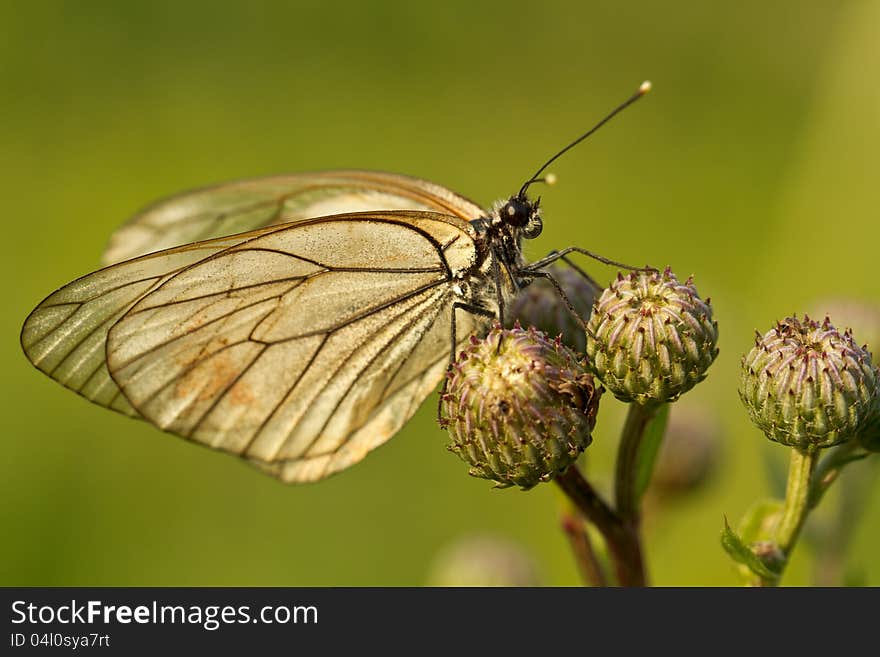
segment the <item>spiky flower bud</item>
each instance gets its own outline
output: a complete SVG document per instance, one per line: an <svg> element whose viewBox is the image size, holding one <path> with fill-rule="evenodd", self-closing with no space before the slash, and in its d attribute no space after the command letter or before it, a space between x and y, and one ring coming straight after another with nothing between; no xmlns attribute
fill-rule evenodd
<svg viewBox="0 0 880 657"><path fill-rule="evenodd" d="M544 278L537 278L515 297L509 309L509 327L517 320L522 326L532 326L552 337L562 335L563 343L579 352L584 352L586 339L582 323L577 321L572 315L551 282ZM552 266L546 270L556 280L572 305L584 322L589 318L594 303L600 290L594 283L572 268Z"/></svg>
<svg viewBox="0 0 880 657"><path fill-rule="evenodd" d="M839 332L826 317L821 324L805 316L802 322L795 317L785 318L764 335L757 335L754 347L743 357L740 396L752 421L773 441L799 448L827 447L847 441L861 431L872 416L880 387L880 371L872 364L870 354L856 344L849 331Z"/></svg>
<svg viewBox="0 0 880 657"><path fill-rule="evenodd" d="M468 349L462 353L449 372L446 391L441 400L440 424L448 429L451 442L448 448L471 465L470 474L495 481L501 487L516 485L526 489L551 478L568 467L590 443L601 392L574 353L563 345L559 339L552 340L533 328L527 330L517 326L507 330L496 324L484 339L473 338Z"/></svg>
<svg viewBox="0 0 880 657"><path fill-rule="evenodd" d="M595 306L586 330L588 363L604 386L621 401L643 404L673 401L706 377L707 370L717 355L718 330L709 301L700 298L691 278L682 284L669 269L662 272L655 270L639 270L617 278L601 295Z"/></svg>
<svg viewBox="0 0 880 657"><path fill-rule="evenodd" d="M880 357L880 305L850 298L833 298L814 304L815 308L821 312L817 316L834 317L837 325L849 329L857 343L864 349L872 354L872 358L876 363ZM878 395L873 415L860 432L858 438L861 445L866 449L873 452L880 452L880 395Z"/></svg>

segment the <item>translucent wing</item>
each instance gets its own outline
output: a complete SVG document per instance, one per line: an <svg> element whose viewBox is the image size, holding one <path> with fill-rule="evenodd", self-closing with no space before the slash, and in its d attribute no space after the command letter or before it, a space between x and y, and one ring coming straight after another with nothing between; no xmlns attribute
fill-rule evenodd
<svg viewBox="0 0 880 657"><path fill-rule="evenodd" d="M423 210L439 212L466 220L474 219L486 214L478 205L443 187L423 180L389 173L339 170L251 179L227 183L183 193L155 203L134 217L113 234L103 257L105 264L112 264L161 249L303 219L343 213L380 210Z"/></svg>
<svg viewBox="0 0 880 657"><path fill-rule="evenodd" d="M313 481L351 465L394 434L441 379L449 354L455 273L474 268L478 255L469 223L436 213L394 212L319 218L159 253L96 272L53 294L31 315L22 334L26 352L39 367L49 353L56 362L64 350L75 354L83 341L99 345L90 354L106 352L106 369L122 396L105 389L94 400L118 409L122 398L130 409L162 428L195 441L242 456L286 481ZM485 321L459 312L461 340ZM60 370L40 367L53 376Z"/></svg>
<svg viewBox="0 0 880 657"><path fill-rule="evenodd" d="M175 273L190 265L251 237L246 235L230 237L173 249L154 255L139 258L106 268L76 280L47 297L26 319L21 334L21 344L29 360L40 370L91 401L131 416L138 416L137 412L124 397L110 376L106 364L105 347L108 330L137 300L157 287Z"/></svg>

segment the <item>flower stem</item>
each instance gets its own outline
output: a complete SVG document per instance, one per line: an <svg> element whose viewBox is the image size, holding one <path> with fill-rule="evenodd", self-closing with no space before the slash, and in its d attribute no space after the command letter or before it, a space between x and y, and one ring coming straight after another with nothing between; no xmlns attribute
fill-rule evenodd
<svg viewBox="0 0 880 657"><path fill-rule="evenodd" d="M853 461L858 460L863 455L856 440L851 440L829 450L826 456L816 465L813 473L809 503L810 509L815 508L818 504L826 491L839 476L844 466Z"/></svg>
<svg viewBox="0 0 880 657"><path fill-rule="evenodd" d="M623 522L619 515L603 500L582 475L576 465L572 465L564 472L554 479L587 520L595 525L605 539L612 559L617 581L620 586L646 586L646 578L638 531L631 525Z"/></svg>
<svg viewBox="0 0 880 657"><path fill-rule="evenodd" d="M608 585L607 577L594 549L586 529L585 522L578 512L572 511L563 513L562 522L562 527L568 538L580 573L583 580L586 584L596 587L604 587Z"/></svg>
<svg viewBox="0 0 880 657"><path fill-rule="evenodd" d="M631 402L622 432L617 455L615 481L615 499L617 511L624 521L638 529L640 510L640 492L638 488L640 451L647 426L657 413L659 405L654 404L642 405Z"/></svg>
<svg viewBox="0 0 880 657"><path fill-rule="evenodd" d="M774 578L760 578L761 586L777 586L798 539L800 532L811 509L811 482L816 463L817 450L792 448L785 498L780 518L775 531L774 542L783 556L778 567L778 572Z"/></svg>
<svg viewBox="0 0 880 657"><path fill-rule="evenodd" d="M803 450L796 448L792 448L791 458L785 499L781 517L776 530L775 542L787 558L791 553L810 509L810 486L812 474L816 463L816 450Z"/></svg>

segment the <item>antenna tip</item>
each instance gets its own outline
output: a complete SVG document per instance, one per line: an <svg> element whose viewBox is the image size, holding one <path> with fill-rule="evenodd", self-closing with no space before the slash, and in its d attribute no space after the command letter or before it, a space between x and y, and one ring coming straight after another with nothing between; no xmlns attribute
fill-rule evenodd
<svg viewBox="0 0 880 657"><path fill-rule="evenodd" d="M640 95L644 95L648 93L652 88L652 83L646 79L640 86L638 91Z"/></svg>
<svg viewBox="0 0 880 657"><path fill-rule="evenodd" d="M558 180L558 176L554 173L549 173L544 176L544 181L548 186L552 186L556 184Z"/></svg>

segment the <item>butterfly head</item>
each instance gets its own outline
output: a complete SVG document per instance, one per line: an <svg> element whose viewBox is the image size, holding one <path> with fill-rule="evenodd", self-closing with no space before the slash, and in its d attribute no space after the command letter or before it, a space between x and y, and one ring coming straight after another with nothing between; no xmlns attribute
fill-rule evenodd
<svg viewBox="0 0 880 657"><path fill-rule="evenodd" d="M523 194L518 194L499 204L496 211L495 223L514 229L518 229L519 234L526 239L533 239L540 235L543 225L540 213L540 197L534 201L529 199Z"/></svg>

